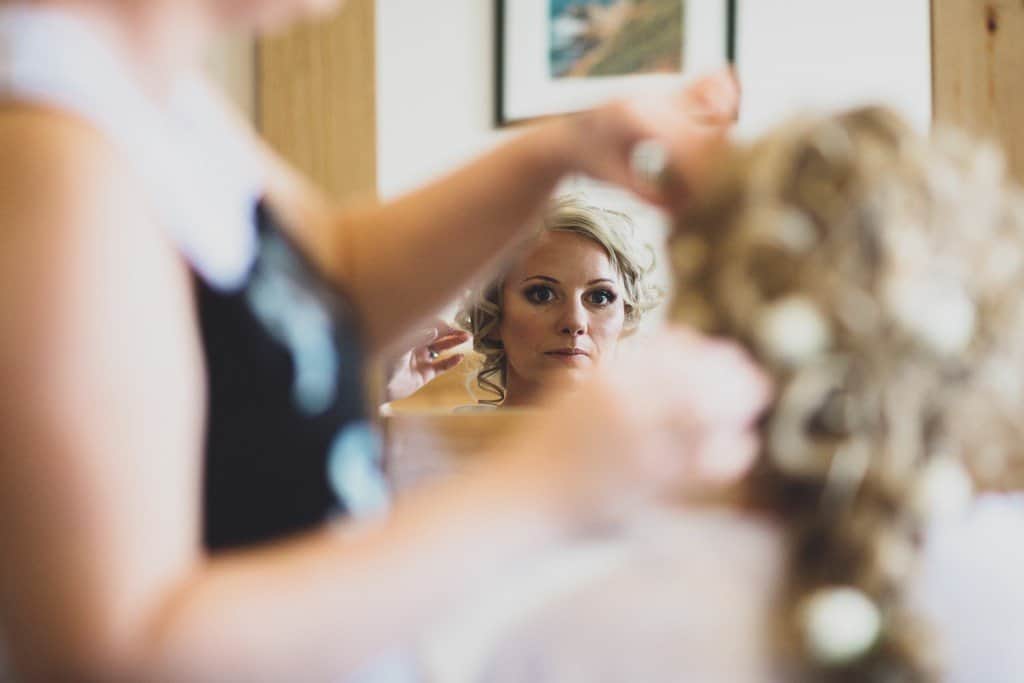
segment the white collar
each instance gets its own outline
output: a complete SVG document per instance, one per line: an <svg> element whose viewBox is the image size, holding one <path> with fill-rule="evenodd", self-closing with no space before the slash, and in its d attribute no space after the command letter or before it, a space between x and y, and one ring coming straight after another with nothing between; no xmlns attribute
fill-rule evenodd
<svg viewBox="0 0 1024 683"><path fill-rule="evenodd" d="M264 185L256 153L199 73L177 82L167 103L159 103L149 97L117 54L88 23L63 11L20 5L0 7L0 96L40 102L76 113L92 123L111 140L143 182L158 217L187 260L209 283L226 290L242 284L256 255L254 207Z"/></svg>

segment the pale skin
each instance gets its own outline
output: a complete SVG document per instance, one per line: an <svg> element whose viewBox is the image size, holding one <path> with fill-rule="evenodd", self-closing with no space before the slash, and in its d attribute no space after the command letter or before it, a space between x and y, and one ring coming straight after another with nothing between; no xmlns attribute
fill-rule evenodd
<svg viewBox="0 0 1024 683"><path fill-rule="evenodd" d="M596 522L621 519L639 504L734 477L754 450L749 428L768 396L762 375L734 347L675 331L652 340L642 357L625 358L612 373L595 373L582 396L551 405L525 434L501 445L466 479L428 488L398 503L390 516L369 528L323 528L283 542L216 556L204 552L200 537L200 491L205 413L203 360L187 267L156 222L137 181L108 141L79 118L14 102L0 104L0 388L0 614L6 645L24 680L294 680L337 680L388 648L411 641L478 579L576 535ZM316 261L353 294L375 349L396 343L515 239L564 174L578 172L617 182L655 201L663 198L633 178L625 159L636 140L659 137L683 159L698 159L734 117L737 96L731 80L719 76L671 98L618 104L532 129L458 172L388 205L342 213L304 179L264 147L269 200ZM45 3L90 16L137 67L140 79L158 98L170 74L196 67L200 47L227 23L274 24L326 3L234 0L68 0ZM707 373L747 389L737 400L710 403L701 399ZM399 283L424 280L435 286L394 291Z"/></svg>
<svg viewBox="0 0 1024 683"><path fill-rule="evenodd" d="M388 381L386 388L386 396L389 401L399 400L408 397L440 375L456 367L464 358L464 353L447 353L471 340L471 334L454 327L445 321L437 319L411 341L412 348L398 357L387 370Z"/></svg>
<svg viewBox="0 0 1024 683"><path fill-rule="evenodd" d="M508 365L505 407L536 405L548 385L577 386L596 368L614 356L625 327L625 304L621 279L611 263L607 253L600 244L580 234L553 231L544 233L533 247L508 272L503 284L502 313L496 336L503 343Z"/></svg>

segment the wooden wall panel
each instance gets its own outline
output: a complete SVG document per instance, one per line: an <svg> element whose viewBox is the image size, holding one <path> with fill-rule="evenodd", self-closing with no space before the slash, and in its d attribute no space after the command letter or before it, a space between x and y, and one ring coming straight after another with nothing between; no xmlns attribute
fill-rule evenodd
<svg viewBox="0 0 1024 683"><path fill-rule="evenodd" d="M349 0L341 12L328 19L299 27L282 36L260 40L258 52L258 122L264 137L287 158L309 175L336 198L375 196L377 184L376 143L375 0Z"/></svg>
<svg viewBox="0 0 1024 683"><path fill-rule="evenodd" d="M248 35L236 35L218 41L208 57L207 64L210 74L215 81L221 85L229 97L252 122L256 120L256 82L255 41Z"/></svg>
<svg viewBox="0 0 1024 683"><path fill-rule="evenodd" d="M1024 0L932 0L934 108L936 121L960 125L977 134L988 136L1000 142L1007 151L1011 167L1019 180L1024 181Z"/></svg>

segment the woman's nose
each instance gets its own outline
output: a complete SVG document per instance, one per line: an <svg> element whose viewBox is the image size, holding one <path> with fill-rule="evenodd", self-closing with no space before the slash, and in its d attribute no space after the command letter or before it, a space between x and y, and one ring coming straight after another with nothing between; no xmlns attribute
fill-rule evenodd
<svg viewBox="0 0 1024 683"><path fill-rule="evenodd" d="M585 334L587 329L587 319L586 312L581 305L569 306L560 323L560 330L561 334L577 337Z"/></svg>

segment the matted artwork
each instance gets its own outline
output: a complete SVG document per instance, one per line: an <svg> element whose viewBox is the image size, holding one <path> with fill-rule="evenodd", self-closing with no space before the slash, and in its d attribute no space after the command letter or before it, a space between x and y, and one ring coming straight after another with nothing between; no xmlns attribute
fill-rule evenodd
<svg viewBox="0 0 1024 683"><path fill-rule="evenodd" d="M677 87L687 75L729 62L732 42L735 0L498 0L497 117L499 125L585 109L611 97Z"/></svg>

